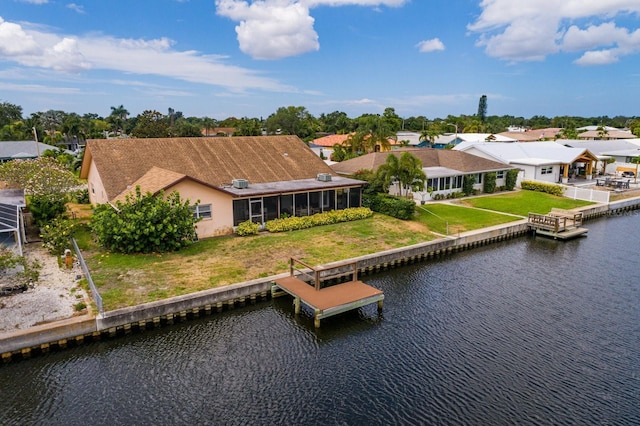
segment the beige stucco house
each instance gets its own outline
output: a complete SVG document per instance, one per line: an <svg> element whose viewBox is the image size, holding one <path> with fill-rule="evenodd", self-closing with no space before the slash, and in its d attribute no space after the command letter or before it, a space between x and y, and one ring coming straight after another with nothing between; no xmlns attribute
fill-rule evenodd
<svg viewBox="0 0 640 426"><path fill-rule="evenodd" d="M143 193L176 192L192 203L200 202L193 214L201 219L197 225L198 237L203 238L232 233L235 226L247 220L261 224L284 215L305 216L320 212L361 206L362 187L366 182L337 175L297 136L280 136L210 138L95 139L87 141L80 177L87 180L91 204L114 203L123 201L139 187Z"/></svg>

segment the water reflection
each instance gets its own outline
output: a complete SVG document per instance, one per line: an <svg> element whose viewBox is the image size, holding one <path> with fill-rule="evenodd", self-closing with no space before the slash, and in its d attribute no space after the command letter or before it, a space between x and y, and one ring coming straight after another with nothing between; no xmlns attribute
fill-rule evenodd
<svg viewBox="0 0 640 426"><path fill-rule="evenodd" d="M322 329L314 329L311 315L294 316L290 298L283 298L163 328L96 343L0 367L0 424L390 424L640 424L640 363L640 301L635 259L640 248L638 217L626 216L587 223L588 237L563 243L542 238L524 238L503 242L433 261L365 277L365 281L385 291L384 311L379 317L374 306L322 321Z"/></svg>

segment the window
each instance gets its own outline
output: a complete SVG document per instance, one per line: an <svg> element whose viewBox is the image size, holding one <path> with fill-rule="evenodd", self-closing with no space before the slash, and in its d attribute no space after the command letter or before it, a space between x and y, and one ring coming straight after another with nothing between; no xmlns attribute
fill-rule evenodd
<svg viewBox="0 0 640 426"><path fill-rule="evenodd" d="M503 179L504 177L504 172L502 169L501 171L497 171L496 174L496 178L499 179Z"/></svg>
<svg viewBox="0 0 640 426"><path fill-rule="evenodd" d="M241 223L249 220L249 199L243 199L239 200L233 200L233 220L234 226L238 226Z"/></svg>
<svg viewBox="0 0 640 426"><path fill-rule="evenodd" d="M542 175L547 174L552 174L553 172L553 167L551 166L547 167L542 167L541 169L541 173Z"/></svg>
<svg viewBox="0 0 640 426"><path fill-rule="evenodd" d="M211 204L200 204L202 205L192 206L191 208L194 218L199 219L199 218L204 219L211 219L212 217L212 208Z"/></svg>
<svg viewBox="0 0 640 426"><path fill-rule="evenodd" d="M361 205L361 199L360 188L351 188L349 191L349 207L360 207Z"/></svg>
<svg viewBox="0 0 640 426"><path fill-rule="evenodd" d="M482 173L478 173L477 175L476 173L476 180L475 178L476 182L474 183L478 184L482 184L482 178L483 174Z"/></svg>

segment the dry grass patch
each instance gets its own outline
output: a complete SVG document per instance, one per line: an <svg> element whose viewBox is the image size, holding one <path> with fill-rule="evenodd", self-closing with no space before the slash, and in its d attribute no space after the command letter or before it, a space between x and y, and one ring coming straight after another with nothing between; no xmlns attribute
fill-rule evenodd
<svg viewBox="0 0 640 426"><path fill-rule="evenodd" d="M369 219L276 234L266 233L248 237L221 237L202 240L176 253L127 255L101 252L95 247L85 253L94 280L98 286L107 310L139 304L281 273L288 271L290 258L295 257L313 265L328 263L430 240L434 238L425 225L411 221L401 221L378 214Z"/></svg>

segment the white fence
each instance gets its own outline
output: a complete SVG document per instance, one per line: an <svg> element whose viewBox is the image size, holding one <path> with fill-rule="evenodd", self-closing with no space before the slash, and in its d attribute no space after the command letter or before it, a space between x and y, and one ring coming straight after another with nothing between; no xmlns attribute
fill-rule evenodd
<svg viewBox="0 0 640 426"><path fill-rule="evenodd" d="M588 188L583 188L572 186L561 185L564 190L564 196L568 198L576 199L600 203L609 204L609 199L610 193L607 191L601 191Z"/></svg>

